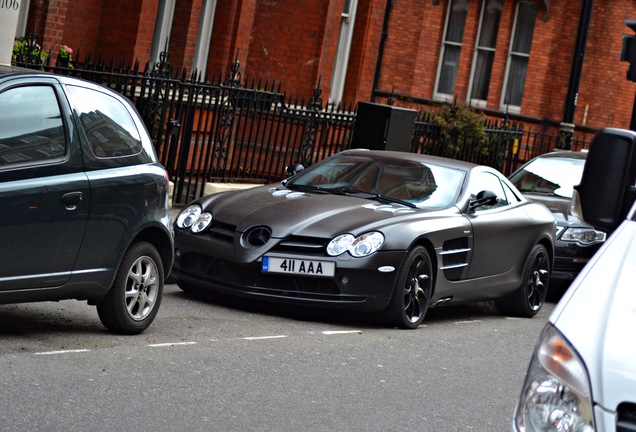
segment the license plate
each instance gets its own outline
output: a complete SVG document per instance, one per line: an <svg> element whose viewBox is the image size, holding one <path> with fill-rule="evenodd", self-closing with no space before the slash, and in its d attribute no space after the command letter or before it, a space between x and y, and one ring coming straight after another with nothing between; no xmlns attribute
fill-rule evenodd
<svg viewBox="0 0 636 432"><path fill-rule="evenodd" d="M264 256L262 262L262 271L265 273L273 273L294 274L312 276L332 277L335 273L335 262L327 261L306 260L272 257Z"/></svg>

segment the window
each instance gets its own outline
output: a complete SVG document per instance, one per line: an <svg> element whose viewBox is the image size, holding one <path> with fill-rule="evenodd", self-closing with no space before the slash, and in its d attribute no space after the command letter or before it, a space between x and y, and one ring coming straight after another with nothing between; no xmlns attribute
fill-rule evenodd
<svg viewBox="0 0 636 432"><path fill-rule="evenodd" d="M16 165L53 160L63 157L66 153L66 142L61 113L54 88L47 86L31 86L12 88L0 93L0 170L8 165Z"/></svg>
<svg viewBox="0 0 636 432"><path fill-rule="evenodd" d="M533 2L523 1L518 4L517 7L508 59L504 81L504 89L501 102L502 108L504 110L515 112L520 112L525 81L527 73L529 57L533 34L537 13L537 4Z"/></svg>
<svg viewBox="0 0 636 432"><path fill-rule="evenodd" d="M471 180L471 185L470 189L471 193L471 200L476 199L479 192L486 190L491 191L497 195L500 199L499 202L493 205L486 205L478 207L475 211L478 212L494 209L507 206L508 204L505 193L500 180L493 174L485 172L482 172L477 174L475 179Z"/></svg>
<svg viewBox="0 0 636 432"><path fill-rule="evenodd" d="M344 87L349 58L351 44L355 20L355 16L357 7L357 0L344 0L343 9L341 16L341 20L339 36L330 89L330 95L329 100L333 103L340 103L344 91Z"/></svg>
<svg viewBox="0 0 636 432"><path fill-rule="evenodd" d="M469 98L471 106L485 107L487 99L498 33L503 4L503 0L484 0L481 15L471 74L471 81L469 85Z"/></svg>
<svg viewBox="0 0 636 432"><path fill-rule="evenodd" d="M126 156L140 153L142 149L140 135L129 112L123 104L115 98L94 90L73 86L67 86L67 93L86 133L92 151L97 157L104 158Z"/></svg>
<svg viewBox="0 0 636 432"><path fill-rule="evenodd" d="M451 0L449 4L446 24L438 69L434 98L441 100L450 100L453 98L461 48L468 8L468 0Z"/></svg>

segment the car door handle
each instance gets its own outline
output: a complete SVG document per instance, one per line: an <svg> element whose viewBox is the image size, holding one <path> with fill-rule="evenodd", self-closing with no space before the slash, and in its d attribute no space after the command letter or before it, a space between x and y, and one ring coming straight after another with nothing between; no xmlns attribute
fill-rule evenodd
<svg viewBox="0 0 636 432"><path fill-rule="evenodd" d="M67 210L75 210L78 204L82 201L83 197L83 193L78 191L76 192L70 192L63 195L62 200Z"/></svg>

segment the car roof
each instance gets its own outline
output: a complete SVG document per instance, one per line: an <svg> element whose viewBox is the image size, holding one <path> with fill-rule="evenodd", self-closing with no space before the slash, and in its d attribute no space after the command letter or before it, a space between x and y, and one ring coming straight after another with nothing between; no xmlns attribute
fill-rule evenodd
<svg viewBox="0 0 636 432"><path fill-rule="evenodd" d="M31 69L8 65L0 64L0 77L4 76L13 75L33 75L38 74L45 75L49 73L38 70Z"/></svg>
<svg viewBox="0 0 636 432"><path fill-rule="evenodd" d="M367 155L385 157L390 157L396 159L415 161L419 161L423 163L429 163L443 165L448 167L468 171L480 165L469 162L441 157L400 151L380 150L350 149L342 152L339 154L358 155Z"/></svg>
<svg viewBox="0 0 636 432"><path fill-rule="evenodd" d="M557 150L556 150L537 156L537 158L559 158L580 159L586 159L588 152L584 150L582 151Z"/></svg>

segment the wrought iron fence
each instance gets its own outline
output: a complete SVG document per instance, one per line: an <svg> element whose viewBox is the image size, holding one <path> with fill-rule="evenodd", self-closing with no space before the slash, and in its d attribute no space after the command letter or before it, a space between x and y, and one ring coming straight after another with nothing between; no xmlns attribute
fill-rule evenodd
<svg viewBox="0 0 636 432"><path fill-rule="evenodd" d="M286 176L285 167L296 162L308 165L350 147L356 116L355 107L323 104L319 82L310 100L287 98L280 83L242 80L239 62L235 60L226 76L209 78L186 73L185 69L175 71L169 64L169 54L164 52L155 66L146 64L142 71L138 63L106 64L103 59L92 59L88 54L82 61L78 52L72 61L59 62L54 66L49 64L50 56L43 62L31 64L21 59L20 65L78 77L112 88L131 100L144 120L160 159L174 184L173 203L179 205L205 194L208 182L260 183L264 184L280 180ZM492 166L507 174L511 173L520 162L553 149L556 137L524 133L522 124L504 120L484 122L485 140L477 141L472 136L448 137L431 120L432 112L421 111L416 118L411 151L454 158Z"/></svg>

